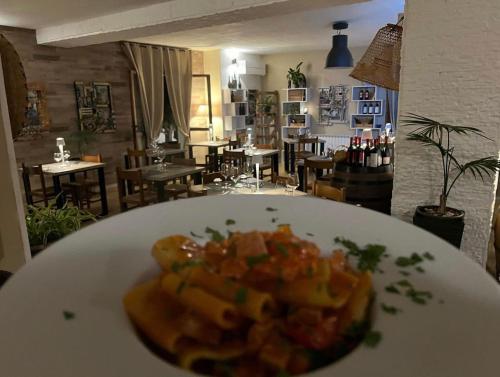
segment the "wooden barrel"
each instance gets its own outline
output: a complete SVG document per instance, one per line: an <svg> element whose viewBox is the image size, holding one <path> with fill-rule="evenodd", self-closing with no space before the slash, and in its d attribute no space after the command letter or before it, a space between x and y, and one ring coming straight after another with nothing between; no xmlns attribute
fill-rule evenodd
<svg viewBox="0 0 500 377"><path fill-rule="evenodd" d="M393 184L393 169L392 165L383 166L376 168L371 168L353 167L340 163L336 163L331 181L332 186L342 187L346 187L346 202L353 204L358 204L364 207L388 214L391 212L391 204Z"/></svg>

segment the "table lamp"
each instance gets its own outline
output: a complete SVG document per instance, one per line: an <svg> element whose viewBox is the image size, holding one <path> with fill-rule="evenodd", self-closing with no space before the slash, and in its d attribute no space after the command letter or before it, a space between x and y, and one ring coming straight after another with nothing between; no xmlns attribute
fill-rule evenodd
<svg viewBox="0 0 500 377"><path fill-rule="evenodd" d="M65 162L64 155L64 150L65 142L64 138L60 137L59 137L57 138L56 139L56 144L58 147L61 154L62 162L63 163Z"/></svg>

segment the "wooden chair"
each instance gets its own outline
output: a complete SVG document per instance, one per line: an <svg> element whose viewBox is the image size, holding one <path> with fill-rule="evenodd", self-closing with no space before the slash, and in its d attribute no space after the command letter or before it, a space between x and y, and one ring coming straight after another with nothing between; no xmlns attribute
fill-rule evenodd
<svg viewBox="0 0 500 377"><path fill-rule="evenodd" d="M313 151L312 153L313 146L314 146L318 145L319 140L318 136L314 138L299 138L297 145L296 160L304 159L312 156L316 155ZM312 151L308 151L306 147L310 145Z"/></svg>
<svg viewBox="0 0 500 377"><path fill-rule="evenodd" d="M116 169L118 188L119 203L122 212L127 210L129 205L142 207L157 201L157 195L150 189L145 189L144 181L142 175L142 171L139 169L122 170L119 166ZM134 192L129 192L128 188L132 187Z"/></svg>
<svg viewBox="0 0 500 377"><path fill-rule="evenodd" d="M139 150L127 149L127 153L126 158L127 163L126 168L129 169L135 168L139 168L146 165L150 165L151 162L145 150Z"/></svg>
<svg viewBox="0 0 500 377"><path fill-rule="evenodd" d="M223 157L222 159L224 163L230 163L234 165L237 165L241 167L244 166L246 159L245 151L236 151L224 150L223 153Z"/></svg>
<svg viewBox="0 0 500 377"><path fill-rule="evenodd" d="M316 178L318 170L326 170L328 173L333 170L334 165L334 161L332 160L313 161L307 158L304 160L303 177L303 182L304 192L308 192L306 191L313 186L308 185L308 178L311 172L313 172Z"/></svg>
<svg viewBox="0 0 500 377"><path fill-rule="evenodd" d="M241 140L229 140L229 149L232 150L241 148Z"/></svg>
<svg viewBox="0 0 500 377"><path fill-rule="evenodd" d="M286 186L288 179L288 177L286 176L280 176L273 172L271 182L275 184L276 185Z"/></svg>
<svg viewBox="0 0 500 377"><path fill-rule="evenodd" d="M180 183L175 181L165 186L165 191L168 197L176 200L181 196L179 195L188 194L189 196L190 187L190 183L187 178L188 177L183 177ZM172 163L180 165L196 167L196 159L189 159L174 157L172 159Z"/></svg>
<svg viewBox="0 0 500 377"><path fill-rule="evenodd" d="M163 147L167 149L181 149L181 147L180 143L176 142L167 142L163 144L160 145Z"/></svg>
<svg viewBox="0 0 500 377"><path fill-rule="evenodd" d="M220 172L214 172L210 173L203 173L202 177L202 181L203 185L213 183L216 178L220 178L223 182L224 180L224 175Z"/></svg>
<svg viewBox="0 0 500 377"><path fill-rule="evenodd" d="M64 183L62 186L65 190L70 192L73 199L73 203L81 208L82 208L85 201L87 208L91 208L91 203L100 201L99 180L95 177L89 177L89 172L83 172L82 175L77 176L75 181L73 182ZM80 161L99 163L103 162L102 156L98 154L96 155L83 155Z"/></svg>
<svg viewBox="0 0 500 377"><path fill-rule="evenodd" d="M336 201L339 202L346 202L346 192L345 188L338 188L322 182L315 181L313 184L313 194L314 196Z"/></svg>
<svg viewBox="0 0 500 377"><path fill-rule="evenodd" d="M272 162L271 158L267 157L265 157L261 166L259 167L261 172L261 179L263 179L267 177L271 177L271 182L272 180L272 175L273 177L272 168ZM274 149L272 145L273 144L257 144L254 146L258 149ZM269 170L269 173L265 173L266 170Z"/></svg>
<svg viewBox="0 0 500 377"><path fill-rule="evenodd" d="M47 186L45 181L45 177L43 173L42 165L31 166L27 166L22 162L22 177L24 186L26 201L27 205L34 205L43 202L46 207L49 205L49 200L55 198L54 190L52 186ZM32 189L31 181L31 177L38 177L40 188Z"/></svg>

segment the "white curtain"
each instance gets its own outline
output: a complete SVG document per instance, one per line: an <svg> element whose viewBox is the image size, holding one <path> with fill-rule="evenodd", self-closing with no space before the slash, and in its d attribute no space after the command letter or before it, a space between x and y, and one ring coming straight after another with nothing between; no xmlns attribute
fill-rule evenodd
<svg viewBox="0 0 500 377"><path fill-rule="evenodd" d="M163 123L164 106L163 59L163 51L161 47L125 42L123 44L124 50L137 74L140 94L139 94L142 111L144 125L148 142L155 140L159 137Z"/></svg>
<svg viewBox="0 0 500 377"><path fill-rule="evenodd" d="M177 48L163 47L164 54L163 58L165 78L169 95L169 99L174 119L178 127L179 132L183 135L185 140L189 141L190 135L189 131L191 99L192 79L192 68L191 51Z"/></svg>

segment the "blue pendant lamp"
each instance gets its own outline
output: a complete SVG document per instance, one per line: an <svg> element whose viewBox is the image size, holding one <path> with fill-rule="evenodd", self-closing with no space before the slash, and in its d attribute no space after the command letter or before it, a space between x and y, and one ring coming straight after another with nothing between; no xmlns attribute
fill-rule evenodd
<svg viewBox="0 0 500 377"><path fill-rule="evenodd" d="M343 21L341 22L335 22L333 25L333 29L338 31L338 34L334 35L332 39L332 48L328 54L326 61L325 68L346 68L353 67L353 59L351 54L348 48L348 39L347 35L340 34L340 30L344 30L348 28L348 23Z"/></svg>

